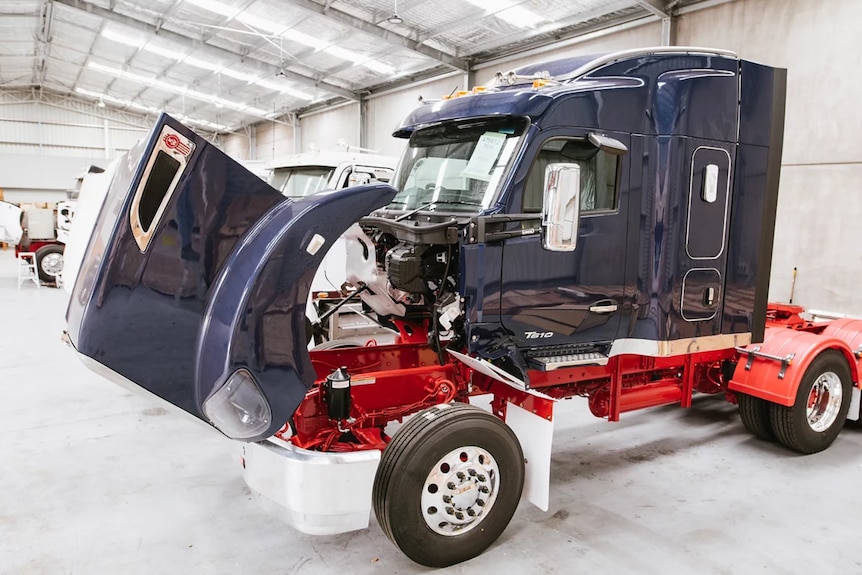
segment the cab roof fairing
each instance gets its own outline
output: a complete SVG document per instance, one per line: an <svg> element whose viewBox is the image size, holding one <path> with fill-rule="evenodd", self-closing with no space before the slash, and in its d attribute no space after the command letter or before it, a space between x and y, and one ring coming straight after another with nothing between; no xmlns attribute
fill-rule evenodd
<svg viewBox="0 0 862 575"><path fill-rule="evenodd" d="M529 64L515 69L511 72L520 77L547 74L554 82L538 90L529 84L522 84L497 86L495 90L436 102L418 107L405 117L401 124L393 133L393 137L408 138L414 131L422 126L450 120L474 117L500 115L527 116L534 120L546 110L554 98L576 91L605 89L615 87L636 87L630 84L626 85L624 81L638 81L638 87L643 85L643 79L614 72L612 76L602 76L601 71L625 61L641 62L646 58L670 58L682 56L709 56L740 61L738 55L730 51L710 48L669 46L641 48L616 52L598 53ZM598 77L607 80L615 77L619 84L605 85L586 85L582 83L587 80L598 81Z"/></svg>
<svg viewBox="0 0 862 575"><path fill-rule="evenodd" d="M564 84L550 85L537 89L531 87L519 86L497 92L488 92L442 101L416 109L406 117L401 126L393 133L393 137L408 138L415 131L424 127L447 121L496 116L528 117L532 123L536 122L548 108L554 100L572 93L624 88L641 88L645 82L640 78L617 77L584 78Z"/></svg>

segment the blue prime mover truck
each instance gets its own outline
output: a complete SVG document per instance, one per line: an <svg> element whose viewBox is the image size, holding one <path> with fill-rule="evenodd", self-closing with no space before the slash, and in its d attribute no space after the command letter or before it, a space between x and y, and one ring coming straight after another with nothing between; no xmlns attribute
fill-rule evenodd
<svg viewBox="0 0 862 575"><path fill-rule="evenodd" d="M288 522L307 533L332 533L367 527L372 507L385 533L409 558L427 566L445 566L473 558L494 542L509 523L521 496L546 510L556 400L582 395L594 415L616 421L626 411L668 404L690 407L693 393L712 393L738 404L743 425L754 434L808 454L832 444L847 419L859 420L862 322L846 319L814 324L801 318L799 309L767 303L783 134L786 72L713 49L667 47L567 58L498 74L493 84L420 105L393 132L407 144L391 185L363 185L290 201L175 119L163 114L149 137L119 163L87 248L67 312L68 340L93 369L154 394L243 444L244 477L252 489L283 504ZM332 341L313 348L305 309L314 272L338 237L346 238L348 270L342 301L360 302L366 316L398 333L394 345L369 345Z"/></svg>

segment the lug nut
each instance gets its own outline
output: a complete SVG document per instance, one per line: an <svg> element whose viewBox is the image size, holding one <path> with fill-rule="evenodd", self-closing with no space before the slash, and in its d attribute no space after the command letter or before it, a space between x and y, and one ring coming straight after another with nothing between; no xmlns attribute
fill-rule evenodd
<svg viewBox="0 0 862 575"><path fill-rule="evenodd" d="M451 496L445 495L442 498L443 502L448 504L451 503L452 499Z"/></svg>
<svg viewBox="0 0 862 575"><path fill-rule="evenodd" d="M473 517L476 515L475 511L471 508L467 510L467 514L472 517Z"/></svg>
<svg viewBox="0 0 862 575"><path fill-rule="evenodd" d="M465 475L464 473L459 471L456 475L457 476L459 480L463 481L465 479Z"/></svg>
<svg viewBox="0 0 862 575"><path fill-rule="evenodd" d="M477 480L481 482L485 482L486 480L486 476L482 474L480 474L477 476Z"/></svg>
<svg viewBox="0 0 862 575"><path fill-rule="evenodd" d="M453 515L454 513L454 509L451 507L446 507L446 513L450 515Z"/></svg>
<svg viewBox="0 0 862 575"><path fill-rule="evenodd" d="M477 499L476 504L480 507L484 507L485 505L485 501L481 499Z"/></svg>
<svg viewBox="0 0 862 575"><path fill-rule="evenodd" d="M455 515L456 519L461 520L465 519L463 513L459 512L458 511Z"/></svg>
<svg viewBox="0 0 862 575"><path fill-rule="evenodd" d="M485 493L485 494L489 493L489 490L487 486L480 486L480 488L479 489L481 493Z"/></svg>
<svg viewBox="0 0 862 575"><path fill-rule="evenodd" d="M468 470L468 474L473 477L477 475L477 473L475 469L471 468Z"/></svg>
<svg viewBox="0 0 862 575"><path fill-rule="evenodd" d="M457 487L456 486L454 482L448 482L447 484L447 488L451 490L453 490Z"/></svg>

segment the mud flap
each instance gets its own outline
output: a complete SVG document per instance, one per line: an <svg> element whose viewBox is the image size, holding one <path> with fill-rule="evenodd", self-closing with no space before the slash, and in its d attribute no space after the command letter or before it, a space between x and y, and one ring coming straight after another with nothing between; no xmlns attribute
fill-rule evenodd
<svg viewBox="0 0 862 575"><path fill-rule="evenodd" d="M342 232L356 220L388 202L396 191L386 185L360 186L292 202L209 143L169 116L162 115L148 140L121 161L89 241L67 312L70 343L82 354L237 439L256 441L270 436L285 424L316 378L305 345L305 307L312 278L325 253ZM205 403L214 397L207 417Z"/></svg>

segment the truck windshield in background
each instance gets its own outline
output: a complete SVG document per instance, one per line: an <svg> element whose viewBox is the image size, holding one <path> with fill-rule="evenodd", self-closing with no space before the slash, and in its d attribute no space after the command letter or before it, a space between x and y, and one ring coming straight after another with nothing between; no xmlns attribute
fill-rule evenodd
<svg viewBox="0 0 862 575"><path fill-rule="evenodd" d="M520 144L528 123L524 118L501 118L473 119L466 121L451 121L420 129L413 133L394 179L394 186L399 192L390 204L391 209L404 210L421 209L426 207L430 210L475 212L490 206L498 195L499 186L511 163Z"/></svg>
<svg viewBox="0 0 862 575"><path fill-rule="evenodd" d="M303 166L301 167L274 169L271 174L268 183L274 188L289 198L303 198L314 194L324 189L327 185L334 171L334 167L324 166Z"/></svg>

